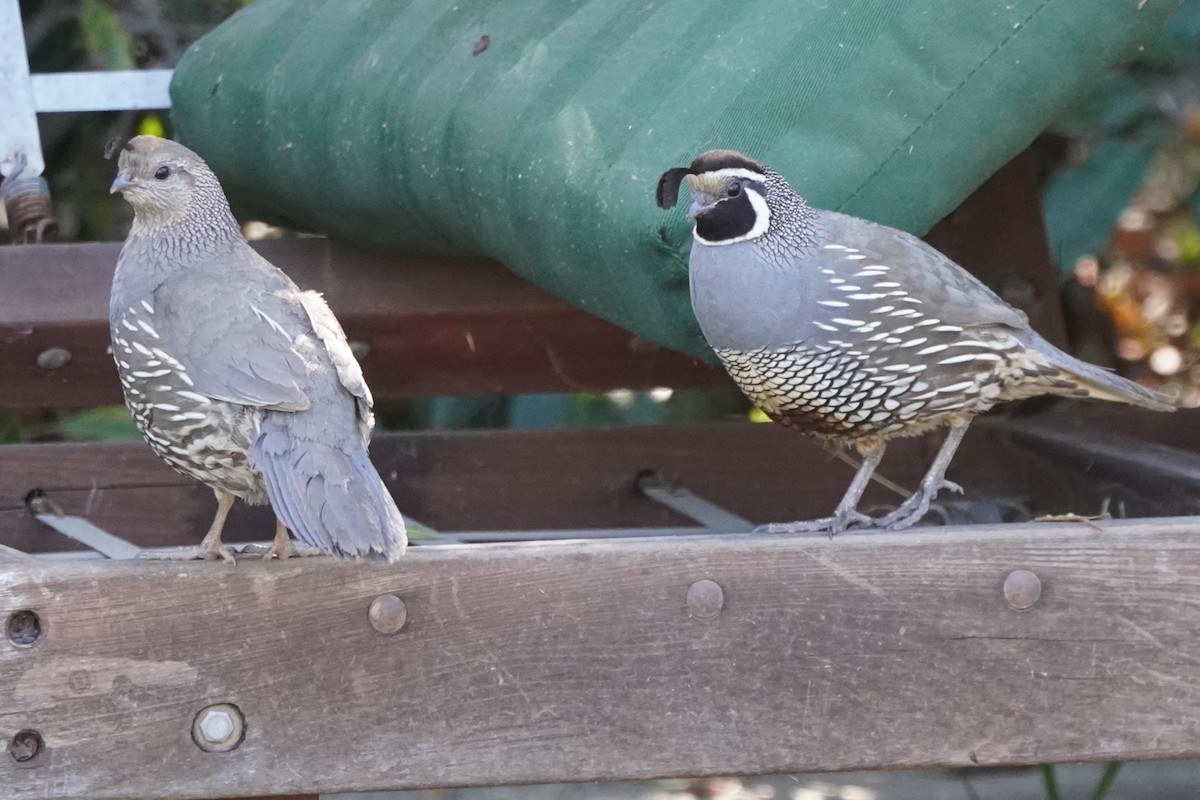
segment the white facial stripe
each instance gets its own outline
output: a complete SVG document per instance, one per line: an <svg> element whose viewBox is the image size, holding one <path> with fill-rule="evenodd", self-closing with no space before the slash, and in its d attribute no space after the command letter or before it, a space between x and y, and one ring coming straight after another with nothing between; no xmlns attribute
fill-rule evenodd
<svg viewBox="0 0 1200 800"><path fill-rule="evenodd" d="M713 171L710 174L723 177L741 177L761 183L767 181L764 175L745 168L735 168L731 167Z"/></svg>
<svg viewBox="0 0 1200 800"><path fill-rule="evenodd" d="M705 246L723 246L752 240L761 236L767 231L770 221L770 211L766 201L760 194L749 187L743 187L746 195L755 211L755 222L750 231L743 235L735 238L718 241L710 241L701 237L697 229L693 229L694 239ZM731 172L748 172L745 170L727 170Z"/></svg>

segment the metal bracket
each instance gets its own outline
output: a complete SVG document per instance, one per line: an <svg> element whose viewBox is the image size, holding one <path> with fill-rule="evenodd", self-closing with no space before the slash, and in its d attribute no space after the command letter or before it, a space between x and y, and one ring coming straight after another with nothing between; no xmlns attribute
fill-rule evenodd
<svg viewBox="0 0 1200 800"><path fill-rule="evenodd" d="M752 531L755 526L747 520L730 512L686 489L668 484L658 472L649 472L639 475L636 481L637 488L644 496L694 520L710 531L725 533Z"/></svg>
<svg viewBox="0 0 1200 800"><path fill-rule="evenodd" d="M36 519L59 533L84 545L102 556L112 559L132 559L140 553L141 549L121 538L107 532L82 517L65 514L50 498L43 490L35 489L27 494L25 498L26 506Z"/></svg>

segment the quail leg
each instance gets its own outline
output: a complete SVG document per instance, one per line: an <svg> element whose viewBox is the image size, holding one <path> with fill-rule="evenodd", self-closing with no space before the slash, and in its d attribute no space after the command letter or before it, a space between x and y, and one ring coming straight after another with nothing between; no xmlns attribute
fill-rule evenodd
<svg viewBox="0 0 1200 800"><path fill-rule="evenodd" d="M880 442L865 453L865 457L846 492L832 516L818 519L783 523L772 523L757 527L754 532L777 533L791 533L827 531L831 537L854 525L877 527L877 520L857 511L857 505L885 451L887 444Z"/></svg>
<svg viewBox="0 0 1200 800"><path fill-rule="evenodd" d="M931 503L942 488L962 494L963 488L957 484L944 479L945 472L968 428L969 421L952 426L933 463L923 479L917 491L892 512L875 520L875 526L887 530L901 530L911 526L922 519L928 511Z"/></svg>
<svg viewBox="0 0 1200 800"><path fill-rule="evenodd" d="M290 557L307 557L324 555L323 551L308 545L295 543L290 539L286 525L277 518L274 538L270 546L250 545L243 549L244 553L256 554L261 552L265 561L277 558L282 561Z"/></svg>
<svg viewBox="0 0 1200 800"><path fill-rule="evenodd" d="M236 565L233 553L221 540L224 525L235 500L235 496L221 489L214 489L218 505L212 524L199 546L167 551L145 551L138 557L148 560L184 561L189 560L213 560L220 559Z"/></svg>

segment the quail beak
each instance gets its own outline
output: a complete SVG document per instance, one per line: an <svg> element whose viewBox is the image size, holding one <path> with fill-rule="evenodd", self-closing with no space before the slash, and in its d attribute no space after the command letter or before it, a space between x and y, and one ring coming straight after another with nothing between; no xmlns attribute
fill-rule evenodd
<svg viewBox="0 0 1200 800"><path fill-rule="evenodd" d="M688 219L694 219L714 204L717 200L705 190L704 182L697 176L689 174L686 178L692 198L686 213Z"/></svg>
<svg viewBox="0 0 1200 800"><path fill-rule="evenodd" d="M123 191L132 184L124 172L118 172L110 187L110 194L114 194L120 191Z"/></svg>

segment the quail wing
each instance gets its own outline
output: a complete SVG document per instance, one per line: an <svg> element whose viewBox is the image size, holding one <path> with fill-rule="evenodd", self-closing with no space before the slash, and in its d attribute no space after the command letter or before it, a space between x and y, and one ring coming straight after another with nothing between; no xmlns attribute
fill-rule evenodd
<svg viewBox="0 0 1200 800"><path fill-rule="evenodd" d="M202 275L184 275L173 277L156 288L150 301L153 311L148 323L153 327L155 317L171 319L171 324L156 326L158 346L184 370L194 391L217 400L281 411L303 411L311 405L302 385L307 374L307 364L295 346L296 335L310 332L298 303L282 291L253 286L231 288L227 282Z"/></svg>
<svg viewBox="0 0 1200 800"><path fill-rule="evenodd" d="M819 261L837 262L840 272L852 261L863 267L882 265L888 268L886 275L878 278L888 288L897 283L894 289L920 302L945 323L970 327L999 324L1022 331L1030 326L1024 313L1006 303L982 282L927 243L907 232L834 212L826 212L822 215L827 225L826 246L820 249Z"/></svg>

